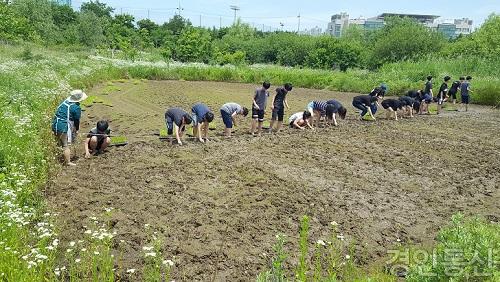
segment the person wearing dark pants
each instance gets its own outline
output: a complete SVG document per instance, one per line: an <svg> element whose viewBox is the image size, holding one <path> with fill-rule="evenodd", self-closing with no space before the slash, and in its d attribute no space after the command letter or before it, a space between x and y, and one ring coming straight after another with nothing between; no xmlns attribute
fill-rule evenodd
<svg viewBox="0 0 500 282"><path fill-rule="evenodd" d="M289 107L286 96L287 96L288 92L292 91L292 84L286 82L283 87L276 88L276 93L273 98L272 105L272 118L270 123L269 132L273 132L274 127L275 123L277 123L275 132L279 132L282 126L284 117L284 112L285 106L288 110Z"/></svg>
<svg viewBox="0 0 500 282"><path fill-rule="evenodd" d="M187 125L192 124L192 118L187 112L180 108L174 107L169 109L165 113L165 119L167 127L167 134L171 136L174 132L177 141L179 145L183 145L181 139L183 136Z"/></svg>
<svg viewBox="0 0 500 282"><path fill-rule="evenodd" d="M375 120L375 118L371 110L371 106L375 103L378 104L378 99L380 99L376 96L364 95L360 95L362 96L357 96L353 98L353 100L352 105L356 108L360 110L361 110L360 116L360 120L362 120L366 113L369 113L372 119Z"/></svg>

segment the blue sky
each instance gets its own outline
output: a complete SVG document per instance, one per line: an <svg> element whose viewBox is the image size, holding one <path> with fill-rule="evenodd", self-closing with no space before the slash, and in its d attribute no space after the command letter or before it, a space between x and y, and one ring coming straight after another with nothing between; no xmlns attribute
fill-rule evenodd
<svg viewBox="0 0 500 282"><path fill-rule="evenodd" d="M204 26L227 26L233 22L234 12L230 9L230 5L237 5L240 9L237 14L244 21L260 29L264 27L265 30L280 28L280 23L284 24L283 28L287 30L298 30L298 14L301 14L301 29L318 26L324 30L332 14L343 12L347 12L351 18L366 17L371 17L384 12L439 15L443 19L450 19L467 17L474 20L474 26L479 26L489 14L494 12L500 15L500 0L454 0L354 0L320 0L314 1L282 0L278 1L262 0L214 0L210 1L196 0L180 0L181 9L181 15L190 19L193 24L197 26L201 23ZM116 14L121 12L131 14L138 19L147 18L149 9L149 18L156 22L161 23L168 20L178 11L179 0L99 0L115 8ZM73 0L73 7L78 8L84 0Z"/></svg>

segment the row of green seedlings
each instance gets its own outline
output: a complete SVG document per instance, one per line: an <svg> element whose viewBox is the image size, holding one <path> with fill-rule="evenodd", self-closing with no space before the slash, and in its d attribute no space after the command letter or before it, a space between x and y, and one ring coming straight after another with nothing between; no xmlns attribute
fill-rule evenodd
<svg viewBox="0 0 500 282"><path fill-rule="evenodd" d="M309 235L310 229L309 220L309 216L303 216L301 220L300 233L298 245L298 262L294 269L292 278L287 273L287 260L289 256L285 251L284 247L287 242L285 235L276 235L277 241L273 248L275 255L269 263L269 269L261 273L257 276L257 282L308 281L360 281L362 277L363 273L355 264L354 259L354 243L346 247L343 234L338 232L338 225L335 221L331 223L331 237L329 241L319 240L315 242L312 257L310 253ZM377 281L394 281L393 277L381 273L377 275Z"/></svg>

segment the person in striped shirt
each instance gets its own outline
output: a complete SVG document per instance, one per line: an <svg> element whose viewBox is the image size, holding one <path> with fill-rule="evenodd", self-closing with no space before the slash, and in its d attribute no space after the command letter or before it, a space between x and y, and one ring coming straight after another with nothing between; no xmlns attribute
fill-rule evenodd
<svg viewBox="0 0 500 282"><path fill-rule="evenodd" d="M326 109L328 105L329 104L325 101L311 101L307 106L307 112L308 110L311 114L312 122L313 127L316 123L316 126L319 126L320 119L326 115Z"/></svg>

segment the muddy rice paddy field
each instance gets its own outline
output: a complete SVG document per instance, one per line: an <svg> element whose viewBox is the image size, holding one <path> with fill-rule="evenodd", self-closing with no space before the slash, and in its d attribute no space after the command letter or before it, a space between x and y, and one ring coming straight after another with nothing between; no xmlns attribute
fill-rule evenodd
<svg viewBox="0 0 500 282"><path fill-rule="evenodd" d="M319 239L327 239L332 221L336 221L347 242L355 242L356 262L368 267L382 260L399 239L404 243L430 244L440 227L448 223L452 214L481 215L498 223L500 212L500 111L473 105L469 112L446 111L440 116L423 116L397 121L385 120L383 111L377 114L378 120L374 122L359 122L351 104L354 94L295 88L288 96L290 107L285 118L296 111L303 110L310 100L339 99L348 109L347 119L340 121L340 127L305 131L287 129L278 134L265 134L257 139L248 134L250 118L241 119L234 138L226 140L217 135L223 130L218 108L224 103L231 101L250 107L255 85L213 82L161 81L123 81L98 86L87 93L104 98L112 107L98 103L86 109L82 123L82 132L89 130L101 118L109 119L112 132L128 137L129 146L111 148L108 153L88 160L83 159L83 146L76 147L79 158L77 167L64 169L52 178L45 191L50 207L63 215L61 235L65 238L81 237L91 216L100 216L106 208L112 207L111 224L117 232L116 241L123 240L123 267L140 269L144 256L142 248L149 241L144 225L148 223L163 241L165 258L173 258L176 265L171 275L178 281L251 281L267 266L278 232L288 237L287 250L296 249L300 217L311 216L311 243ZM164 109L178 105L190 111L191 105L199 101L207 103L215 112L217 129L210 132L214 139L205 145L188 139L184 146L171 145L154 135L164 126ZM297 260L294 251L288 261Z"/></svg>

